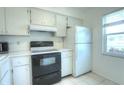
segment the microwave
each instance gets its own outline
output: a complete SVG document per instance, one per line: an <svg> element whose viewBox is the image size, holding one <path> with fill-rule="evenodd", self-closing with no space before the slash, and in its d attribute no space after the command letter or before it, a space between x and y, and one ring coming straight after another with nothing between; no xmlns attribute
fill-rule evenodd
<svg viewBox="0 0 124 93"><path fill-rule="evenodd" d="M0 54L3 53L7 53L8 51L8 42L0 42Z"/></svg>

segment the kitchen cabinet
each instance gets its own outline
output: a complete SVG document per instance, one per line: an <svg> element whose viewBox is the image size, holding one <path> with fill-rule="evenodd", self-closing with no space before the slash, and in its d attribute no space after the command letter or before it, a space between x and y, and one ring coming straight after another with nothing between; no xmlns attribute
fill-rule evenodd
<svg viewBox="0 0 124 93"><path fill-rule="evenodd" d="M31 8L31 12L30 10L31 16L31 24L36 25L49 26L55 26L56 24L56 15L54 13L46 11L41 9Z"/></svg>
<svg viewBox="0 0 124 93"><path fill-rule="evenodd" d="M72 17L68 17L68 21L67 25L68 23L68 28L75 26L82 26L83 24L83 20L76 18Z"/></svg>
<svg viewBox="0 0 124 93"><path fill-rule="evenodd" d="M30 15L28 8L5 8L5 16L6 30L5 28L6 32L6 35L28 35L29 34L28 27L28 26L30 22L29 16L30 18L29 13Z"/></svg>
<svg viewBox="0 0 124 93"><path fill-rule="evenodd" d="M72 74L72 57L68 57L63 59L62 60L62 77Z"/></svg>
<svg viewBox="0 0 124 93"><path fill-rule="evenodd" d="M30 83L30 76L29 72L30 74L29 65L23 65L25 66L14 67L13 70L13 75L14 85L29 85Z"/></svg>
<svg viewBox="0 0 124 93"><path fill-rule="evenodd" d="M8 85L12 84L12 71L9 57L5 56L1 61L0 59L0 85Z"/></svg>
<svg viewBox="0 0 124 93"><path fill-rule="evenodd" d="M7 7L9 8L0 8L0 35L29 35L28 26L30 23L30 15L29 15L30 13L28 9L29 8L13 8Z"/></svg>
<svg viewBox="0 0 124 93"><path fill-rule="evenodd" d="M14 85L27 85L31 84L31 71L30 66L31 68L30 63L30 57L28 56L20 56L16 57L12 57L11 59L13 68L13 79Z"/></svg>
<svg viewBox="0 0 124 93"><path fill-rule="evenodd" d="M8 71L4 76L0 82L0 85L12 85L12 71Z"/></svg>
<svg viewBox="0 0 124 93"><path fill-rule="evenodd" d="M5 23L4 16L4 8L0 8L0 35L4 34L5 30L5 24L4 21Z"/></svg>
<svg viewBox="0 0 124 93"><path fill-rule="evenodd" d="M61 53L61 71L62 75L61 73L62 77L69 75L73 74L72 73L72 51L70 50L62 50Z"/></svg>
<svg viewBox="0 0 124 93"><path fill-rule="evenodd" d="M65 37L66 36L66 32L67 22L67 16L61 15L56 15L56 23L57 29L56 36L59 37Z"/></svg>

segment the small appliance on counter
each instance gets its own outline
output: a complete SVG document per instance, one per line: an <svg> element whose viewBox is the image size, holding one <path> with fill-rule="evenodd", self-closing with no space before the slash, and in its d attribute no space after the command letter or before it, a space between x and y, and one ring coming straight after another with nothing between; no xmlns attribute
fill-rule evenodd
<svg viewBox="0 0 124 93"><path fill-rule="evenodd" d="M61 80L61 53L56 49L54 47L53 41L33 41L30 43L32 55L31 57L32 61L32 83L35 85L47 85L56 83Z"/></svg>
<svg viewBox="0 0 124 93"><path fill-rule="evenodd" d="M8 43L6 42L0 42L0 54L3 54L8 52Z"/></svg>

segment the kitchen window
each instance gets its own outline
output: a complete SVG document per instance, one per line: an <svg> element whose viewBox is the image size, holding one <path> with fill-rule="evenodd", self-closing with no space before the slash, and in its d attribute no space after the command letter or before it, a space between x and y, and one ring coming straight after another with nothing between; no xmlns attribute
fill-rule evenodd
<svg viewBox="0 0 124 93"><path fill-rule="evenodd" d="M103 16L103 21L102 19L103 23L102 27L103 29L103 53L106 54L113 56L124 57L124 9L116 12L113 12L113 13Z"/></svg>

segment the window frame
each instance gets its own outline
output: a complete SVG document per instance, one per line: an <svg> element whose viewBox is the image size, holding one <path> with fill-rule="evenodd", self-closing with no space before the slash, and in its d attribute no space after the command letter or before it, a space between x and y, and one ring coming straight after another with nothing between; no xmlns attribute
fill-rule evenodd
<svg viewBox="0 0 124 93"><path fill-rule="evenodd" d="M105 29L103 28L105 28L104 24L104 20L103 19L105 16L113 13L116 12L123 10L124 10L124 8L117 10L110 13L106 14L102 16L102 54L105 55L114 57L123 58L124 58L124 54L114 54L116 53L107 52L107 35L113 35L124 34L124 32L113 33L107 34L105 33ZM113 21L113 23L109 23L106 25L110 24L110 25L114 23ZM115 21L115 23L116 23L116 22Z"/></svg>

